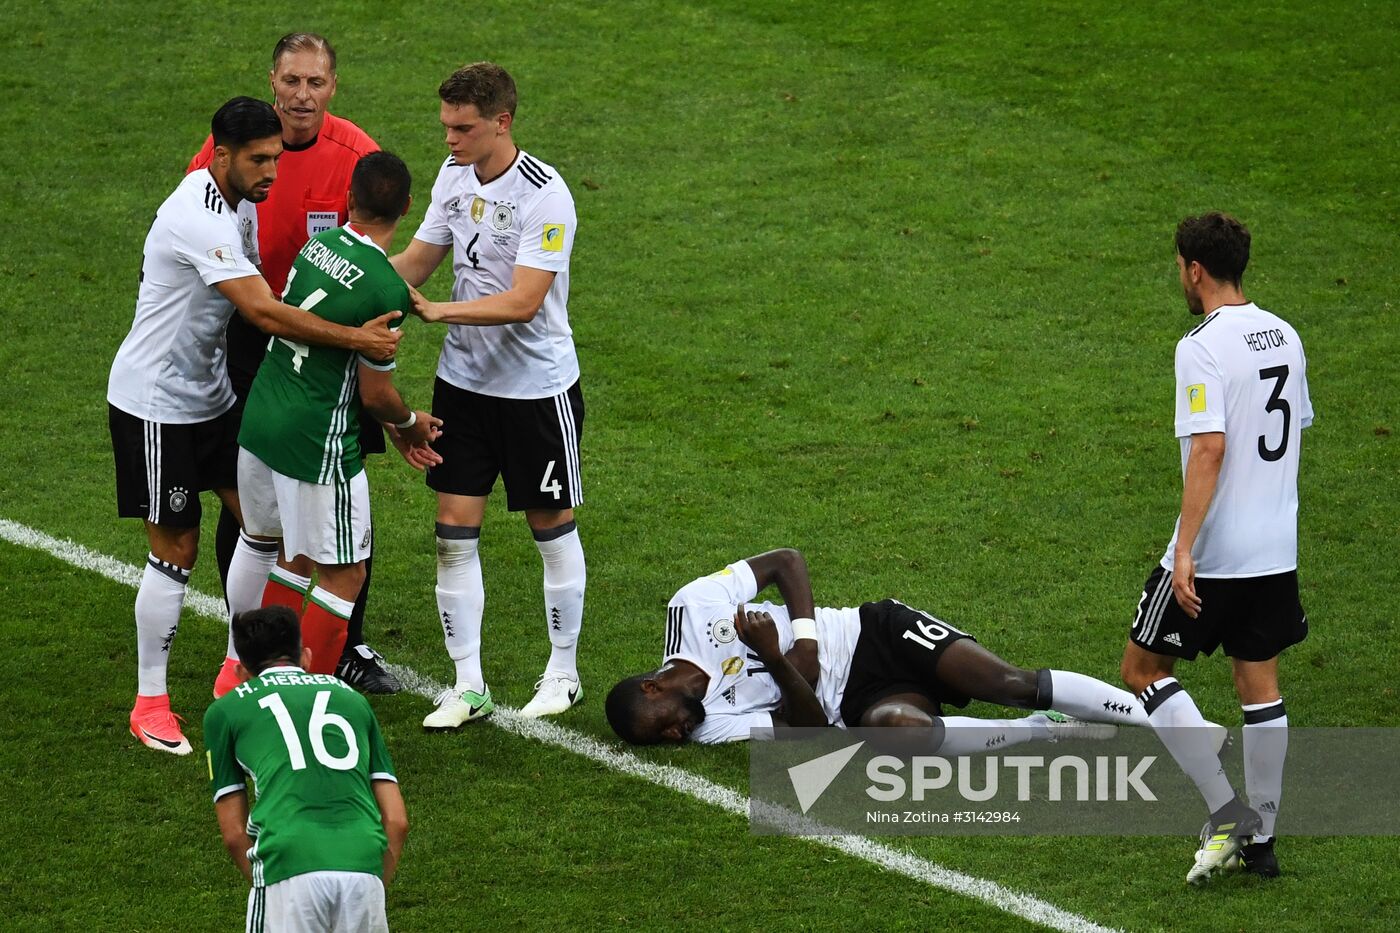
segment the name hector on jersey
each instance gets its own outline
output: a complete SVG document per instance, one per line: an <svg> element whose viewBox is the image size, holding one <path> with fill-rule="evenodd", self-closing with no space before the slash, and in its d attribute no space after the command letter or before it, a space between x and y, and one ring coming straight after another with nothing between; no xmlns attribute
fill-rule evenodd
<svg viewBox="0 0 1400 933"><path fill-rule="evenodd" d="M353 288L353 283L364 275L364 270L348 260L339 256L318 240L308 240L300 255L319 270L337 281L348 290ZM346 245L353 245L350 241L345 240Z"/></svg>
<svg viewBox="0 0 1400 933"><path fill-rule="evenodd" d="M1243 338L1252 351L1257 352L1270 348L1275 348L1288 345L1281 329L1271 329L1243 335Z"/></svg>

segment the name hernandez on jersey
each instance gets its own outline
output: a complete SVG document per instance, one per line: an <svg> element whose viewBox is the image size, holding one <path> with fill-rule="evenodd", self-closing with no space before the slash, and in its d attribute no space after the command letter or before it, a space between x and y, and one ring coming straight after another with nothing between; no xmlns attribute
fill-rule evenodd
<svg viewBox="0 0 1400 933"><path fill-rule="evenodd" d="M1302 430L1312 424L1314 414L1307 386L1305 353L1295 328L1275 315L1252 303L1219 308L1180 340L1176 349L1175 435L1180 439L1182 474L1185 478L1194 433L1225 433L1226 449L1212 503L1192 549L1197 577L1234 578L1269 575L1297 569L1297 481ZM1181 517L1160 564L1172 571Z"/></svg>
<svg viewBox="0 0 1400 933"><path fill-rule="evenodd" d="M235 308L215 286L224 281L258 275L257 217L254 205L244 198L235 209L228 206L208 170L199 170L186 176L159 209L145 241L140 283L133 326L116 354L109 378L108 401L120 410L149 421L172 424L188 424L212 420L230 409L236 400L227 380L224 331Z"/></svg>
<svg viewBox="0 0 1400 933"><path fill-rule="evenodd" d="M569 265L577 224L573 197L556 170L521 150L506 172L484 184L477 178L475 166L459 166L449 156L434 183L430 205L414 238L440 246L453 245L453 301L466 301L510 290L516 265L554 272L554 280L534 320L517 324L486 326L450 325L436 375L458 388L498 397L528 399L549 397L565 391L579 378L579 367L568 317Z"/></svg>
<svg viewBox="0 0 1400 933"><path fill-rule="evenodd" d="M306 345L273 337L250 390L238 442L281 475L324 486L351 479L363 470L360 439L359 365L383 371L395 368L394 360L372 361L344 348ZM333 323L358 327L386 312L409 307L408 290L380 247L348 225L320 233L308 240L290 270L283 299ZM388 325L398 328L401 318Z"/></svg>
<svg viewBox="0 0 1400 933"><path fill-rule="evenodd" d="M782 703L781 691L763 661L739 639L734 619L739 604L771 614L778 632L780 650L785 654L795 642L788 608L771 602L751 603L759 588L748 562L740 560L713 574L693 580L675 594L669 604L663 664L673 660L684 660L702 669L710 679L703 703L706 719L691 733L691 740L707 744L748 740L752 728L772 728L774 713ZM841 724L840 707L860 626L858 609L816 609L820 671L815 691L829 722Z"/></svg>

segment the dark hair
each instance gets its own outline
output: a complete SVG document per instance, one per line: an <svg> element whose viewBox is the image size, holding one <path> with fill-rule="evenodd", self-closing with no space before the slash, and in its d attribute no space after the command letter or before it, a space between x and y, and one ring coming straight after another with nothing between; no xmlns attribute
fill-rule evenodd
<svg viewBox="0 0 1400 933"><path fill-rule="evenodd" d="M272 58L272 68L276 69L282 57L287 54L306 51L321 51L328 60L330 71L334 74L336 70L336 53L333 46L325 37L314 33L299 32L286 34L276 43Z"/></svg>
<svg viewBox="0 0 1400 933"><path fill-rule="evenodd" d="M362 212L377 220L384 221L395 221L402 217L409 203L411 180L410 172L404 162L396 155L387 151L376 151L361 157L352 172L351 185L357 212Z"/></svg>
<svg viewBox="0 0 1400 933"><path fill-rule="evenodd" d="M1188 217L1181 221L1176 231L1175 242L1177 252L1186 263L1197 262L1216 280L1239 286L1249 259L1250 237L1248 229L1236 218L1221 212L1211 212L1198 216Z"/></svg>
<svg viewBox="0 0 1400 933"><path fill-rule="evenodd" d="M605 699L605 715L614 732L622 739L632 745L642 745L655 744L655 738L642 736L637 729L644 712L644 694L641 687L643 681L654 675L650 673L643 673L620 681L611 690Z"/></svg>
<svg viewBox="0 0 1400 933"><path fill-rule="evenodd" d="M243 612L235 615L231 623L235 650L241 663L254 675L271 666L271 662L285 659L299 665L302 647L300 625L297 614L289 607L277 605Z"/></svg>
<svg viewBox="0 0 1400 933"><path fill-rule="evenodd" d="M456 105L473 104L483 117L493 117L503 112L515 113L517 102L516 86L510 75L498 65L488 62L479 62L459 68L441 84L438 91L440 97L444 102Z"/></svg>
<svg viewBox="0 0 1400 933"><path fill-rule="evenodd" d="M252 141L274 136L280 139L282 134L281 122L272 106L268 102L241 95L228 101L216 111L211 122L211 129L214 145L229 148L237 148Z"/></svg>

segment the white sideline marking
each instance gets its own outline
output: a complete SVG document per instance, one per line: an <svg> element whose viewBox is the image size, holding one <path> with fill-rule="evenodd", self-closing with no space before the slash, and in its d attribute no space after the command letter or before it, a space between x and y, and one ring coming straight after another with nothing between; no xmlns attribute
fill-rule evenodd
<svg viewBox="0 0 1400 933"><path fill-rule="evenodd" d="M995 882L950 869L864 836L810 836L804 838L930 885L974 899L1037 924L1069 933L1114 933L1118 932L1031 895L1011 890ZM505 731L573 752L614 770L676 791L744 818L749 814L750 799L734 790L677 767L653 763L550 721L522 718L515 709L498 705L495 714L486 720ZM64 539L55 538L16 522L0 518L0 538L23 547L40 550L73 565L129 586L139 586L143 570ZM431 699L447 687L402 665L389 665L412 693ZM189 589L185 605L197 614L222 623L227 621L226 607L221 599Z"/></svg>

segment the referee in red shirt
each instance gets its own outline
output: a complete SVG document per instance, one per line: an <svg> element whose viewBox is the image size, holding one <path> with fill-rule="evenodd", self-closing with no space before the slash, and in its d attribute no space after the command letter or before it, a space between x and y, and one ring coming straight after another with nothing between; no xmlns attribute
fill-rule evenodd
<svg viewBox="0 0 1400 933"><path fill-rule="evenodd" d="M326 37L311 33L293 33L283 36L274 47L270 82L283 133L283 153L278 164L278 176L266 200L257 205L262 273L275 294L281 295L295 257L311 235L345 224L348 218L347 197L352 171L360 157L381 147L355 123L327 112L337 87L336 52ZM382 658L364 644L363 625L373 560L365 561L366 578L349 625L345 651L335 673L365 693L395 693L402 689L397 679L382 666ZM228 374L238 400L234 411L240 416L248 391L264 356L268 337L235 313L227 328ZM237 520L225 509L221 514L217 534L217 554L221 578L225 583L240 533ZM362 416L360 444L363 454L383 453L386 448L382 428L367 413ZM276 557L275 546L269 555L265 543L243 537L241 545L256 551L269 570ZM208 166L213 154L212 136L188 165L187 173Z"/></svg>

